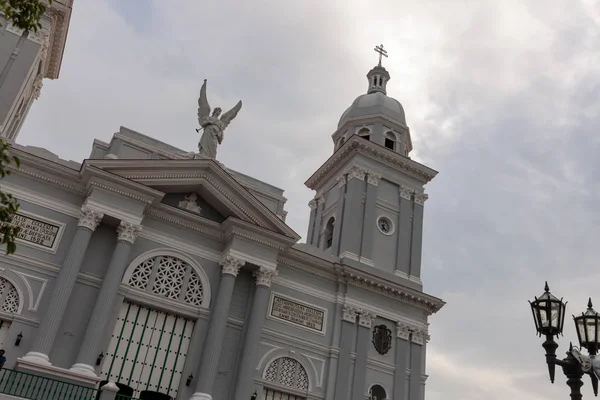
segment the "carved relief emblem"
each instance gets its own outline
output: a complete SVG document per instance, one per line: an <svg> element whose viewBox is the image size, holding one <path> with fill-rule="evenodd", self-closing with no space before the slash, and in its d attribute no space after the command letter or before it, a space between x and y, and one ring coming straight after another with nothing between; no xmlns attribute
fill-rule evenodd
<svg viewBox="0 0 600 400"><path fill-rule="evenodd" d="M373 332L373 340L372 342L374 346L378 353L384 355L390 350L392 342L392 332L387 326L382 324L383 325L378 325L374 327Z"/></svg>
<svg viewBox="0 0 600 400"><path fill-rule="evenodd" d="M195 193L191 193L187 195L186 195L184 201L180 201L179 203L179 207L198 214L201 214L201 208L197 203L198 195Z"/></svg>

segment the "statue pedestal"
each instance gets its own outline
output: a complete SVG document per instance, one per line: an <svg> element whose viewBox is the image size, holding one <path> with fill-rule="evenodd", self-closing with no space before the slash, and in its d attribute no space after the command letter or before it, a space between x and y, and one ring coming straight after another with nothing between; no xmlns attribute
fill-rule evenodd
<svg viewBox="0 0 600 400"><path fill-rule="evenodd" d="M211 157L206 156L196 153L195 155L194 153L193 159L211 159L217 163L220 167L221 166L224 170L225 168L224 164L215 159L209 158Z"/></svg>

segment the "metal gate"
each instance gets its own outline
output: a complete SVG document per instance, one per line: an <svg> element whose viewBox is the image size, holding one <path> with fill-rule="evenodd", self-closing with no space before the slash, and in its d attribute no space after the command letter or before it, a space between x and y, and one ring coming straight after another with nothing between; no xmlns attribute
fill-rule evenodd
<svg viewBox="0 0 600 400"><path fill-rule="evenodd" d="M160 392L176 398L178 388L194 324L192 320L152 309L148 307L129 302L124 302L121 308L115 328L113 332L101 372L101 378L124 384L134 389L134 397L138 397L141 391L146 390Z"/></svg>

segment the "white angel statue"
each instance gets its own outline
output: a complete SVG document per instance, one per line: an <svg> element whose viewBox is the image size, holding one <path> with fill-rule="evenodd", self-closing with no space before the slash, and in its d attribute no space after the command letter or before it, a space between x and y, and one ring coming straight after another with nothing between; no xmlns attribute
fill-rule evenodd
<svg viewBox="0 0 600 400"><path fill-rule="evenodd" d="M242 106L241 100L229 111L223 114L223 116L219 119L222 110L218 106L214 109L212 115L210 115L210 108L206 94L206 84L207 80L205 79L200 92L200 96L198 100L198 118L201 128L196 130L199 132L202 128L204 131L198 145L199 157L215 159L218 145L222 143L224 136L224 131L229 124L237 115Z"/></svg>

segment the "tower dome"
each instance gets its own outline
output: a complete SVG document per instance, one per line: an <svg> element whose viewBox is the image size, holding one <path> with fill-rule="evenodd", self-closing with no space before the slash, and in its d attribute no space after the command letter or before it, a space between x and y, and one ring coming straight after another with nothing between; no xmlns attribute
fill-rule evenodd
<svg viewBox="0 0 600 400"><path fill-rule="evenodd" d="M406 126L406 122L404 110L400 102L393 98L387 96L386 87L387 83L390 79L390 76L386 69L381 65L381 55L388 57L382 45L381 47L376 47L376 51L380 53L379 64L369 71L367 75L368 83L368 90L366 94L361 95L355 99L351 106L342 114L338 124L338 129L350 120L368 116L381 114L392 119L398 123Z"/></svg>

